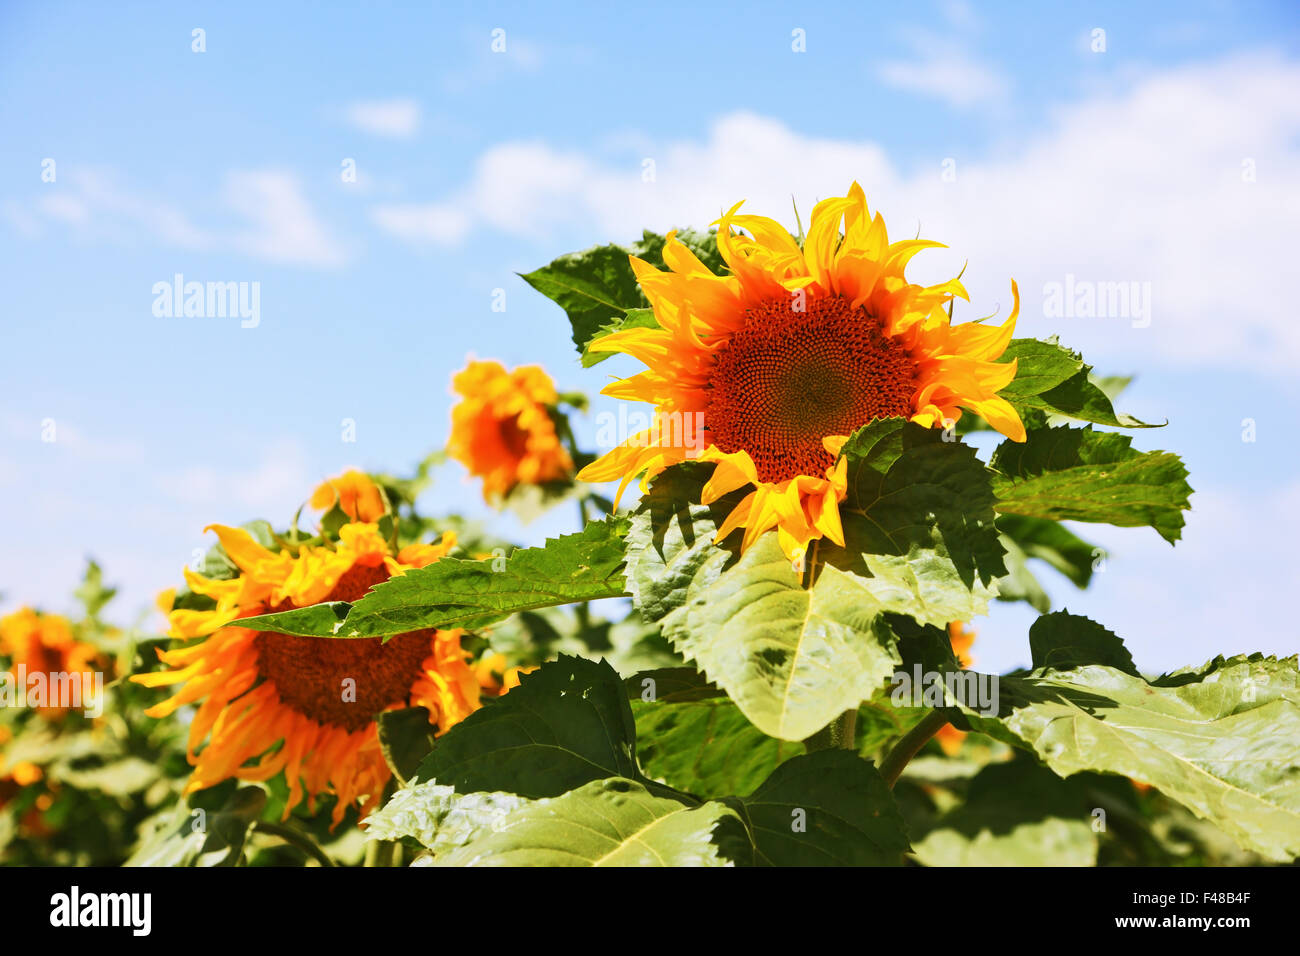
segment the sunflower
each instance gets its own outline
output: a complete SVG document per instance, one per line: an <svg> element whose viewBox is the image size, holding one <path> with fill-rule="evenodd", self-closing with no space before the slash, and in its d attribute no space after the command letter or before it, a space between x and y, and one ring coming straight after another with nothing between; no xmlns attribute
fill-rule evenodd
<svg viewBox="0 0 1300 956"><path fill-rule="evenodd" d="M798 560L811 540L825 537L844 545L838 505L846 496L845 460L838 455L848 434L875 418L902 416L928 427L945 427L969 408L1013 440L1024 440L1025 429L1012 405L995 394L1016 376L1016 362L996 363L1011 339L1020 304L1013 281L1014 308L1002 326L973 323L951 326L946 307L955 297L969 298L957 278L928 288L907 282L903 270L917 251L942 244L921 240L889 241L882 217L869 214L862 188L854 182L847 196L818 202L803 246L773 219L737 214L739 203L718 221L717 247L731 274L717 277L670 232L663 254L667 272L633 256L630 263L660 327L620 330L591 342L591 351L623 352L643 362L649 369L605 388L604 395L655 405L655 423L581 471L579 480L597 482L621 479L620 492L639 474L645 482L666 467L691 457L717 463L702 496L705 505L741 487L754 486L718 530L719 540L738 527L745 527L742 549L775 527L786 555Z"/></svg>
<svg viewBox="0 0 1300 956"><path fill-rule="evenodd" d="M29 607L24 607L0 620L0 657L9 657L11 674L16 674L20 665L28 675L40 673L45 675L94 673L101 665L99 651L92 645L76 639L70 622L61 615L40 613ZM50 718L61 717L68 708L48 705L39 708L41 715Z"/></svg>
<svg viewBox="0 0 1300 956"><path fill-rule="evenodd" d="M391 775L380 750L376 714L393 707L425 706L440 735L479 707L482 694L500 689L478 675L461 646L461 630L420 630L383 640L311 638L257 631L237 625L240 618L331 601L357 601L375 584L443 557L455 544L455 534L446 533L438 544L415 544L393 553L374 522L356 521L341 526L335 546L304 545L295 552L268 550L243 529L211 526L239 575L223 581L184 571L190 590L215 602L208 610L181 608L169 613L170 636L187 643L158 654L168 669L131 678L145 686L184 685L173 697L145 711L151 717L165 717L185 704L198 703L189 731L188 756L194 769L186 792L204 789L229 778L262 782L284 770L290 790L285 815L306 797L312 810L319 793L336 794L332 823L339 824L348 806L359 805L363 817L376 806Z"/></svg>
<svg viewBox="0 0 1300 956"><path fill-rule="evenodd" d="M310 500L311 507L320 510L328 510L336 503L345 514L354 520L368 522L378 521L386 512L385 502L377 485L364 473L354 469L350 469L338 477L326 480L314 492Z"/></svg>
<svg viewBox="0 0 1300 956"><path fill-rule="evenodd" d="M571 455L561 444L551 412L559 400L553 381L540 366L520 366L509 372L497 361L472 361L453 377L453 390L463 398L452 409L452 431L448 446L450 456L464 465L472 475L482 478L484 499L490 502L505 496L519 484L539 484L567 479L574 469Z"/></svg>
<svg viewBox="0 0 1300 956"><path fill-rule="evenodd" d="M977 634L961 622L950 622L948 626L950 645L958 661L964 669L973 666L973 659L969 653ZM935 738L946 755L953 756L958 752L967 733L948 723L939 730Z"/></svg>

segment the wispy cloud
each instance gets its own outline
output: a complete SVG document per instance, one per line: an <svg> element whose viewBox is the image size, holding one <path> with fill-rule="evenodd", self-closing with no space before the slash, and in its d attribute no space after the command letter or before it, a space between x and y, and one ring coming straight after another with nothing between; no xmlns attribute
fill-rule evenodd
<svg viewBox="0 0 1300 956"><path fill-rule="evenodd" d="M221 192L227 209L243 222L239 225L199 225L180 205L131 189L111 170L83 167L61 170L58 183L39 187L42 191L27 201L8 200L2 209L11 227L27 238L42 238L54 227L65 229L82 240L117 243L147 239L172 248L206 251L232 251L264 261L320 268L338 267L350 259L348 250L316 213L298 177L289 171L265 169L228 173Z"/></svg>
<svg viewBox="0 0 1300 956"><path fill-rule="evenodd" d="M471 229L472 224L465 211L455 206L437 203L417 204L388 204L375 206L370 213L373 222L385 231L408 241L447 244L459 242Z"/></svg>
<svg viewBox="0 0 1300 956"><path fill-rule="evenodd" d="M228 176L225 193L228 203L250 223L250 227L231 237L235 246L248 255L271 262L320 267L340 266L348 257L342 245L319 219L303 194L301 184L296 176L286 172L262 170L232 173Z"/></svg>
<svg viewBox="0 0 1300 956"><path fill-rule="evenodd" d="M908 30L903 41L912 55L876 64L874 72L878 79L889 87L940 100L954 107L969 107L974 104L1001 101L1008 93L1009 83L1003 72L989 63L977 59L971 51L969 35L976 31L977 23L974 12L964 3L948 4L945 16L954 29L954 35L939 34L923 30Z"/></svg>
<svg viewBox="0 0 1300 956"><path fill-rule="evenodd" d="M421 120L421 108L418 102L408 97L383 100L359 101L348 104L342 112L347 123L364 132L383 137L402 139L411 137L418 131Z"/></svg>
<svg viewBox="0 0 1300 956"><path fill-rule="evenodd" d="M962 107L985 101L996 100L1007 93L1007 82L1001 73L990 66L976 61L961 49L945 45L919 53L921 58L884 62L877 69L877 76L888 86L942 100L954 106Z"/></svg>

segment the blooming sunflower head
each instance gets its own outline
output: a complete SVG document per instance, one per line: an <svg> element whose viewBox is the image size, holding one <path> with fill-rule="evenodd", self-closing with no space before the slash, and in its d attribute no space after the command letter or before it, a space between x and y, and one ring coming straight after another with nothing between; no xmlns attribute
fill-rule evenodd
<svg viewBox="0 0 1300 956"><path fill-rule="evenodd" d="M76 639L70 621L58 614L43 614L31 608L22 608L0 620L0 658L7 658L12 674L21 665L27 674L81 674L95 671L101 665L99 649L90 644ZM39 709L45 717L59 717L67 711L65 707L45 706Z"/></svg>
<svg viewBox="0 0 1300 956"><path fill-rule="evenodd" d="M570 454L561 443L552 413L559 400L553 381L540 366L522 366L509 371L496 361L471 360L453 379L453 391L462 398L452 409L452 431L447 453L483 481L484 499L490 502L504 497L519 485L532 485L567 480L575 468Z"/></svg>
<svg viewBox="0 0 1300 956"><path fill-rule="evenodd" d="M189 590L197 597L169 614L170 635L179 643L158 654L166 669L132 677L145 686L181 685L171 698L146 711L152 717L165 717L186 704L198 705L189 729L188 754L194 769L187 791L207 788L229 778L262 782L283 771L290 788L286 814L306 797L312 807L318 794L332 793L338 798L332 815L336 826L350 805L358 805L363 815L376 806L391 775L380 750L376 715L393 707L426 707L440 734L478 708L484 688L462 645L460 630L420 630L382 640L313 638L262 632L238 626L241 618L332 601L357 601L374 585L445 556L456 543L451 532L435 544L412 544L395 551L374 522L355 520L340 527L336 539L290 549L265 546L242 528L211 526L236 573L220 580L185 569ZM360 489L356 502L368 501L368 491Z"/></svg>
<svg viewBox="0 0 1300 956"><path fill-rule="evenodd" d="M606 387L604 394L656 405L656 422L672 424L643 431L581 471L579 479L593 481L645 479L688 457L717 463L703 503L745 486L754 486L719 530L719 537L744 526L743 548L774 527L790 557L800 556L810 540L825 536L843 545L838 505L846 496L845 463L838 452L851 432L875 418L901 416L928 427L944 427L971 409L1012 439L1024 440L1024 428L1014 408L996 393L1014 378L1017 364L997 362L1012 337L1019 301L1014 282L1015 307L1002 326L974 323L952 326L947 307L955 296L968 297L957 279L930 287L910 283L903 273L918 251L941 244L922 240L890 242L881 215L870 215L861 187L854 183L847 196L819 202L802 245L774 220L737 213L739 203L718 221L717 245L730 274L718 277L670 233L664 251L665 272L633 256L632 266L660 327L617 331L591 342L589 350L626 353L645 363L647 370Z"/></svg>

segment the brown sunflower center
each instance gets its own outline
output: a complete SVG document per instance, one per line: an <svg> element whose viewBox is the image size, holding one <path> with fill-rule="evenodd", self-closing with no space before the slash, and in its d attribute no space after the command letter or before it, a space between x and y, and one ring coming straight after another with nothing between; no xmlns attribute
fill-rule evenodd
<svg viewBox="0 0 1300 956"><path fill-rule="evenodd" d="M274 683L283 703L322 724L332 724L353 732L364 728L377 713L392 705L405 703L423 662L432 652L433 629L395 636L385 643L380 639L328 639L260 632L255 640L260 674ZM382 565L373 568L356 565L343 575L324 601L356 601L373 585L388 579L388 570ZM271 610L284 610L291 606L287 603Z"/></svg>
<svg viewBox="0 0 1300 956"><path fill-rule="evenodd" d="M793 311L793 299L769 301L747 311L745 326L717 353L705 418L711 442L724 452L747 451L755 463L761 481L778 482L800 475L822 476L834 459L822 446L824 436L848 434L874 418L910 414L915 384L915 364L906 348L882 332L880 321L842 297L807 298L805 311Z"/></svg>

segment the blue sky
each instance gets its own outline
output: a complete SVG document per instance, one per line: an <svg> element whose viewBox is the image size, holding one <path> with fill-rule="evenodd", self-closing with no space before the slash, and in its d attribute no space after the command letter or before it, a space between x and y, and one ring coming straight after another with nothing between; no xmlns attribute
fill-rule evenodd
<svg viewBox="0 0 1300 956"><path fill-rule="evenodd" d="M447 438L450 376L468 354L547 366L562 388L595 392L628 365L577 366L563 314L515 276L567 251L681 225L703 226L734 200L788 222L792 194L803 210L858 178L898 236L918 230L951 246L916 260L918 279L945 279L968 261L969 317L1007 309L1013 276L1025 297L1019 334L1058 335L1106 374L1139 374L1121 406L1168 428L1136 434L1136 445L1183 453L1196 491L1184 542L1172 549L1148 529L1079 528L1112 554L1087 595L1044 571L1058 604L1098 618L1124 637L1146 670L1199 663L1218 651L1295 652L1295 629L1278 598L1299 581L1300 486L1288 411L1297 399L1300 326L1291 317L1294 229L1300 210L1300 17L1288 3L1081 4L1069 11L1019 4L755 4L738 13L713 4L602 5L382 4L8 4L0 10L0 274L6 297L0 401L0 492L10 504L0 550L0 610L27 603L65 609L85 556L95 556L124 591L114 611L126 623L177 577L210 521L286 520L318 480L349 465L402 472ZM261 319L156 317L152 286L179 273L189 280L259 283ZM1150 314L1058 319L1045 315L1045 287L1068 277L1149 288ZM487 511L456 465L443 470L423 506L476 514L523 543L571 529L567 512L525 527ZM978 663L995 669L1025 662L1028 612L1000 605L979 627ZM356 442L341 441L343 419L356 421ZM491 311L495 289L505 289L506 311ZM576 423L591 443L595 418Z"/></svg>

